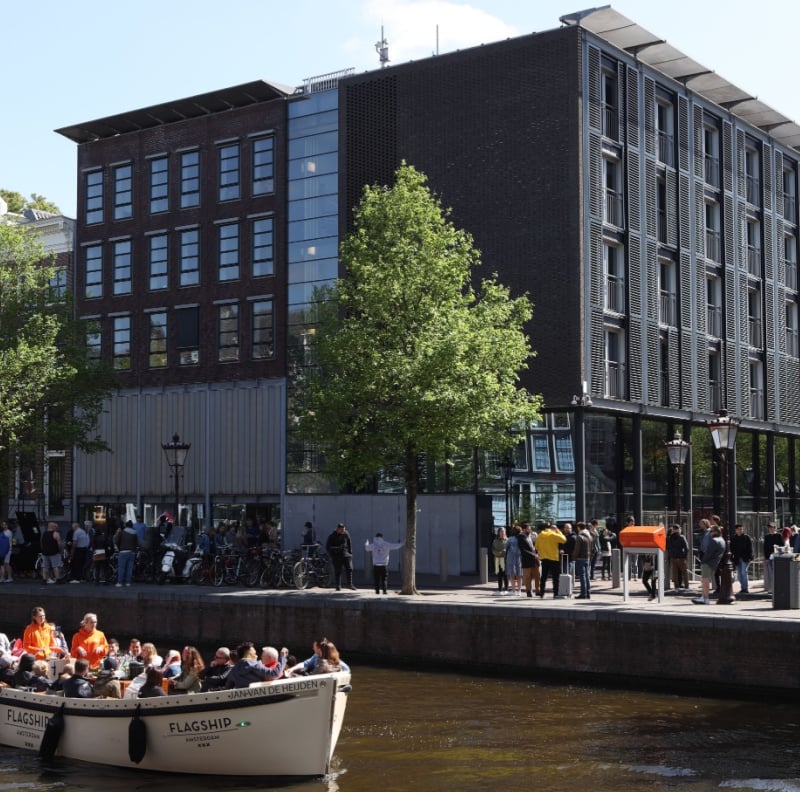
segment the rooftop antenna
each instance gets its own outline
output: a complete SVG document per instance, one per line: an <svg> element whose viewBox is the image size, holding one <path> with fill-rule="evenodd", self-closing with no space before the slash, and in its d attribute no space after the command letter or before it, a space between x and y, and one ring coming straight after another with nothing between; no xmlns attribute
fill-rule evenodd
<svg viewBox="0 0 800 800"><path fill-rule="evenodd" d="M384 29L382 25L381 30L381 40L376 43L375 46L376 51L379 55L381 68L384 68L389 61L388 48L388 43L384 35Z"/></svg>
<svg viewBox="0 0 800 800"><path fill-rule="evenodd" d="M437 23L436 28L436 53L435 53L438 57L439 53L439 27Z"/></svg>

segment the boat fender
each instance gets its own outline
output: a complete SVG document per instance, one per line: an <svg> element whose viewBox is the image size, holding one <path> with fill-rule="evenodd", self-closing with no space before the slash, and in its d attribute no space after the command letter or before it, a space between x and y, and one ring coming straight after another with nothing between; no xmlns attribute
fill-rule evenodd
<svg viewBox="0 0 800 800"><path fill-rule="evenodd" d="M40 745L39 754L42 758L48 759L53 757L57 748L64 729L64 703L48 720L46 724Z"/></svg>
<svg viewBox="0 0 800 800"><path fill-rule="evenodd" d="M129 725L129 738L128 747L130 760L135 763L140 763L146 754L147 744L147 733L145 721L140 717L140 706L137 704L136 712Z"/></svg>
<svg viewBox="0 0 800 800"><path fill-rule="evenodd" d="M353 687L349 684L339 687L338 691L346 694L351 692L352 688Z"/></svg>

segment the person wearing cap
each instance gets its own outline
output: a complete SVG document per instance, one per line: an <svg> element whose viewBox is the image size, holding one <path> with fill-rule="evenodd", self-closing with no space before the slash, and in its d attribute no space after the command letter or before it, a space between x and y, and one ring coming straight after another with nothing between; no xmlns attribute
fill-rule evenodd
<svg viewBox="0 0 800 800"><path fill-rule="evenodd" d="M97 629L97 618L96 614L89 612L83 618L80 629L73 636L71 646L71 656L76 659L87 659L91 669L97 669L109 651L109 645L103 632Z"/></svg>
<svg viewBox="0 0 800 800"><path fill-rule="evenodd" d="M334 566L335 587L337 591L341 589L341 580L343 570L345 575L345 584L348 589L356 590L353 579L352 543L344 523L339 523L336 528L329 536L326 543L326 549Z"/></svg>
<svg viewBox="0 0 800 800"><path fill-rule="evenodd" d="M122 695L121 685L117 673L119 667L119 663L117 659L111 656L106 656L101 663L101 668L92 685L93 697L113 698L120 699Z"/></svg>
<svg viewBox="0 0 800 800"><path fill-rule="evenodd" d="M381 532L377 532L372 543L367 539L365 542L365 550L372 553L374 583L375 593L380 594L381 589L386 596L388 585L388 567L391 551L399 549L404 546L404 542L400 543L394 543L386 541Z"/></svg>
<svg viewBox="0 0 800 800"><path fill-rule="evenodd" d="M753 558L753 546L751 538L744 532L742 523L735 524L735 534L730 543L730 550L740 585L742 594L749 594L748 567Z"/></svg>

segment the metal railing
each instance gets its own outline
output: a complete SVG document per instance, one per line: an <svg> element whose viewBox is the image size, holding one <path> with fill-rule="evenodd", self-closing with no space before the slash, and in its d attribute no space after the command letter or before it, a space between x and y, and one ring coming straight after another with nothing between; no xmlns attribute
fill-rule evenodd
<svg viewBox="0 0 800 800"><path fill-rule="evenodd" d="M674 166L674 137L670 134L663 131L658 131L658 160L662 163L669 166Z"/></svg>
<svg viewBox="0 0 800 800"><path fill-rule="evenodd" d="M794 223L796 219L797 208L796 199L793 195L783 194L783 218L788 220Z"/></svg>
<svg viewBox="0 0 800 800"><path fill-rule="evenodd" d="M602 110L602 120L603 126L602 131L603 135L610 139L617 141L619 140L619 125L618 110L616 107L604 104Z"/></svg>
<svg viewBox="0 0 800 800"><path fill-rule="evenodd" d="M746 201L753 205L759 205L760 203L761 192L760 187L760 180L757 176L749 175L745 175L746 191Z"/></svg>
<svg viewBox="0 0 800 800"><path fill-rule="evenodd" d="M624 399L625 395L625 364L618 362L606 362L606 394L608 397Z"/></svg>
<svg viewBox="0 0 800 800"><path fill-rule="evenodd" d="M677 327L677 297L675 293L662 290L660 293L660 313L659 322L663 325Z"/></svg>
<svg viewBox="0 0 800 800"><path fill-rule="evenodd" d="M617 313L625 313L625 284L624 279L616 276L607 275L605 285L605 309Z"/></svg>
<svg viewBox="0 0 800 800"><path fill-rule="evenodd" d="M721 338L722 334L722 311L720 307L715 305L707 305L707 334L716 338Z"/></svg>
<svg viewBox="0 0 800 800"><path fill-rule="evenodd" d="M751 275L760 276L761 272L761 251L760 246L754 245L747 245L747 263L748 271Z"/></svg>
<svg viewBox="0 0 800 800"><path fill-rule="evenodd" d="M721 263L721 240L720 233L712 229L706 229L706 259L717 263Z"/></svg>
<svg viewBox="0 0 800 800"><path fill-rule="evenodd" d="M786 261L785 264L785 283L786 287L795 290L798 288L798 267L796 262Z"/></svg>
<svg viewBox="0 0 800 800"><path fill-rule="evenodd" d="M759 388L750 388L750 416L754 418L764 419L765 417L764 390Z"/></svg>
<svg viewBox="0 0 800 800"><path fill-rule="evenodd" d="M609 224L621 228L623 227L623 204L622 193L611 189L606 189L605 197L604 220Z"/></svg>
<svg viewBox="0 0 800 800"><path fill-rule="evenodd" d="M758 349L762 349L763 345L762 322L761 318L755 317L749 317L748 320L749 345L754 348Z"/></svg>
<svg viewBox="0 0 800 800"><path fill-rule="evenodd" d="M704 171L705 183L711 186L719 188L720 184L720 165L719 158L711 155L706 154L704 158Z"/></svg>

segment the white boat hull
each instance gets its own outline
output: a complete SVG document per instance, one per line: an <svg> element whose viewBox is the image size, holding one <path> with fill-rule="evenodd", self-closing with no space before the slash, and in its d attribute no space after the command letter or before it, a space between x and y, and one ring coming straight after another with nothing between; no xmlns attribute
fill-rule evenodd
<svg viewBox="0 0 800 800"><path fill-rule="evenodd" d="M0 744L49 755L56 739L55 755L99 764L175 773L252 776L313 776L326 774L341 730L350 684L350 673L334 673L251 685L246 689L142 699L76 699L0 687ZM63 707L63 728L50 732L42 748L47 721ZM135 759L143 747L145 753L137 763Z"/></svg>

